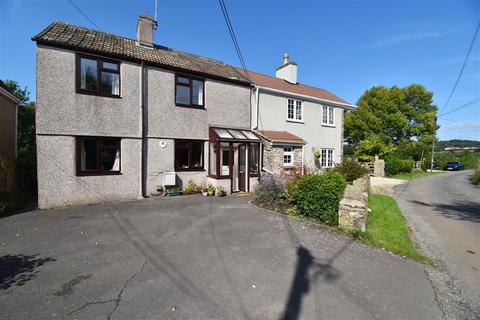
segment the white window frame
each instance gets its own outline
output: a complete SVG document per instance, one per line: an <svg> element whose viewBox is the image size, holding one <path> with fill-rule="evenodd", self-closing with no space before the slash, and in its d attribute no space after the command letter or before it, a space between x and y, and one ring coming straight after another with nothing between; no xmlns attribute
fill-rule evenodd
<svg viewBox="0 0 480 320"><path fill-rule="evenodd" d="M287 100L287 121L299 122L303 122L303 101L289 98ZM290 107L291 103L293 107L293 117L290 117ZM300 113L298 113L298 109L300 109Z"/></svg>
<svg viewBox="0 0 480 320"><path fill-rule="evenodd" d="M321 156L320 163L322 168L333 168L334 166L334 149L330 148L322 148L321 151Z"/></svg>
<svg viewBox="0 0 480 320"><path fill-rule="evenodd" d="M335 125L335 118L334 120L335 109L334 107L326 105L323 105L322 112L322 125L334 127Z"/></svg>
<svg viewBox="0 0 480 320"><path fill-rule="evenodd" d="M282 158L283 165L288 167L293 166L293 161L294 151L293 147L284 147L283 150L283 160ZM288 156L290 157L290 161L289 162L285 162L286 156ZM290 151L287 151L288 150Z"/></svg>

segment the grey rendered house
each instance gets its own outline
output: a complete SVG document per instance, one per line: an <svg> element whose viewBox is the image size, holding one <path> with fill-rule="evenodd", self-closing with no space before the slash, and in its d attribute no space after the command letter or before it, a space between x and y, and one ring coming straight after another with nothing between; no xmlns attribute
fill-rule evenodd
<svg viewBox="0 0 480 320"><path fill-rule="evenodd" d="M251 129L251 96L252 86L245 76L235 68L222 62L152 44L153 22L151 17L141 15L137 25L137 39L131 39L55 21L33 38L37 45L37 119L38 203L40 208L55 207L145 197L169 185L183 186L191 179L197 184L210 184L223 187L227 193L238 191L250 191L258 181L260 170L260 139Z"/></svg>
<svg viewBox="0 0 480 320"><path fill-rule="evenodd" d="M255 90L252 103L252 128L263 138L262 169L276 174L297 169L303 173L305 169L317 170L332 167L341 162L343 151L343 120L345 111L352 110L355 106L326 90L297 82L297 63L289 61L288 54L285 54L283 63L276 71L275 77L255 72L249 70L249 77L255 85Z"/></svg>
<svg viewBox="0 0 480 320"><path fill-rule="evenodd" d="M18 109L17 109L21 102L8 90L4 83L0 79L0 159L13 160L16 158L17 150L17 117Z"/></svg>

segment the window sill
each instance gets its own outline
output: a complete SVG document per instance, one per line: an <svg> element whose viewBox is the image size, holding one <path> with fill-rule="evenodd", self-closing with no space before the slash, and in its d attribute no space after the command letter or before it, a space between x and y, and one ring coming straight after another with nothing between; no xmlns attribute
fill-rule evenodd
<svg viewBox="0 0 480 320"><path fill-rule="evenodd" d="M77 177L90 176L109 176L122 175L122 172L77 172L76 175Z"/></svg>
<svg viewBox="0 0 480 320"><path fill-rule="evenodd" d="M111 95L101 94L93 92L78 90L75 92L78 94L94 96L109 98L120 99L122 99L121 95Z"/></svg>
<svg viewBox="0 0 480 320"><path fill-rule="evenodd" d="M300 120L288 119L286 119L287 122L291 122L296 123L304 124L304 121Z"/></svg>
<svg viewBox="0 0 480 320"><path fill-rule="evenodd" d="M233 178L230 176L220 176L208 175L208 177L213 179L220 180L227 180Z"/></svg>
<svg viewBox="0 0 480 320"><path fill-rule="evenodd" d="M322 123L323 128L324 127L328 127L335 128L336 126L337 125L329 124Z"/></svg>
<svg viewBox="0 0 480 320"><path fill-rule="evenodd" d="M189 108L193 109L206 110L206 107L202 106L191 105L175 104L176 107Z"/></svg>
<svg viewBox="0 0 480 320"><path fill-rule="evenodd" d="M207 171L203 168L193 168L189 169L181 168L175 168L175 172L203 172Z"/></svg>

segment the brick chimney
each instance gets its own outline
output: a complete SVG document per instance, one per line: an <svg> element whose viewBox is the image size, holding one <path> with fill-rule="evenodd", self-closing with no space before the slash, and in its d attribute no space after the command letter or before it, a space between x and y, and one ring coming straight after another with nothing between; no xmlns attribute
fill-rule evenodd
<svg viewBox="0 0 480 320"><path fill-rule="evenodd" d="M293 62L294 61L289 61L289 56L286 52L283 56L283 64L279 67L276 70L276 77L279 78L283 79L293 84L297 84L297 63Z"/></svg>
<svg viewBox="0 0 480 320"><path fill-rule="evenodd" d="M156 21L150 16L143 14L142 13L139 17L137 24L137 28L136 32L137 36L137 40L139 44L144 46L153 47L153 33L154 29L156 26Z"/></svg>

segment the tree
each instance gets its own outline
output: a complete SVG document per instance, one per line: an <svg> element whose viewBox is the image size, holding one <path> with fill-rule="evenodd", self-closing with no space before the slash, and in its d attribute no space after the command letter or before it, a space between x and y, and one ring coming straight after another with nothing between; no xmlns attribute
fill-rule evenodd
<svg viewBox="0 0 480 320"><path fill-rule="evenodd" d="M411 152L407 158L415 158L420 157L421 152L433 138L432 134L439 126L435 127L435 119L438 107L432 103L433 93L426 90L423 85L413 84L402 88L395 86L389 88L384 86L376 86L366 91L357 102L357 108L345 115L345 139L356 147L356 154L368 157L375 156L371 152L382 152L395 150Z"/></svg>

